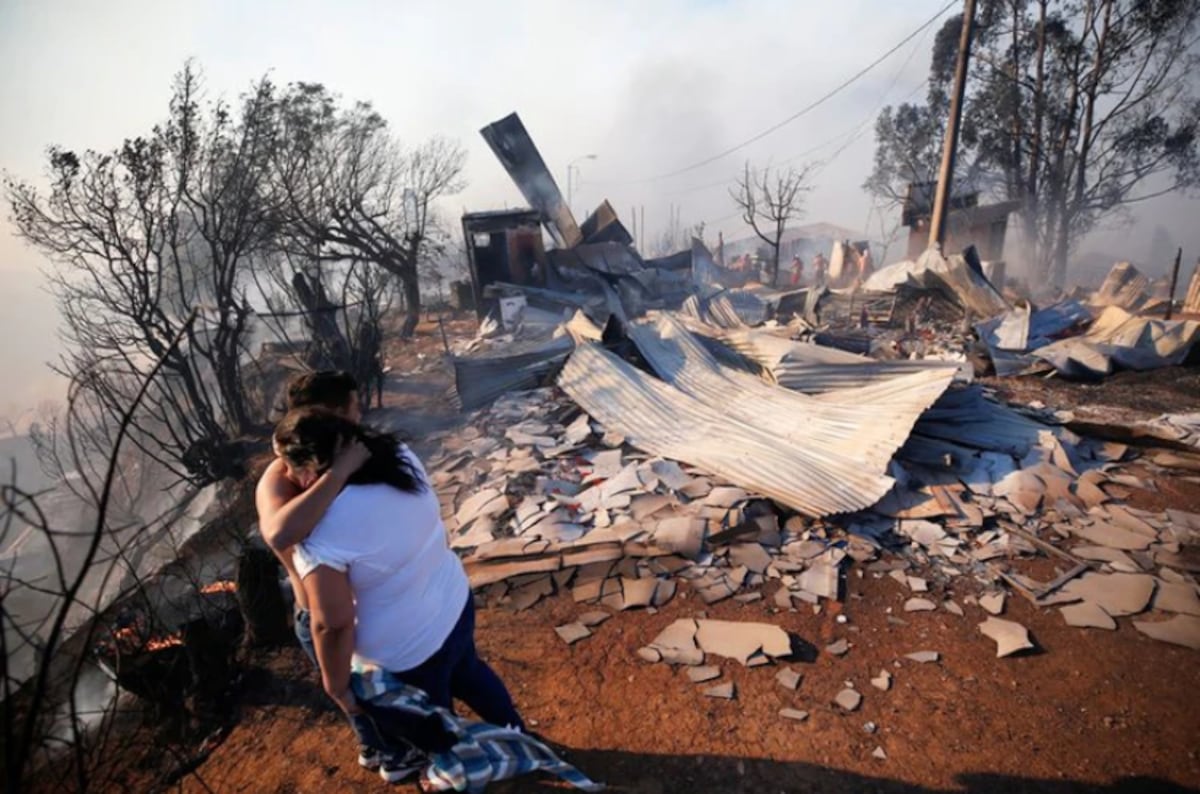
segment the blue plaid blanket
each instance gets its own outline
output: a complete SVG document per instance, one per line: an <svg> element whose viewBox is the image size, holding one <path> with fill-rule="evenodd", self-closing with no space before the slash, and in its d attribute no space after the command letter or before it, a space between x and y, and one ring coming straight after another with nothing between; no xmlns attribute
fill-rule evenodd
<svg viewBox="0 0 1200 794"><path fill-rule="evenodd" d="M553 774L574 787L586 791L601 791L603 787L560 758L542 742L517 730L464 719L445 709L432 704L424 691L407 685L385 670L369 667L354 671L351 683L356 698L373 708L394 710L413 720L440 719L442 726L457 740L449 750L429 754L430 763L421 775L422 787L430 791L480 792L490 783L536 772Z"/></svg>

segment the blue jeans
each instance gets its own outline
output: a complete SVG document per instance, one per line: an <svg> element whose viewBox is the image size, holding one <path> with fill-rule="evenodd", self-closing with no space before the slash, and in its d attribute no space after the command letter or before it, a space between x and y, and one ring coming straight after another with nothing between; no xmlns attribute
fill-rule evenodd
<svg viewBox="0 0 1200 794"><path fill-rule="evenodd" d="M406 671L391 671L402 681L427 692L433 704L452 710L452 697L463 701L486 722L496 725L524 729L524 722L516 710L510 695L500 678L477 654L474 638L475 610L472 596L468 594L467 601L454 628L440 649L419 666Z"/></svg>
<svg viewBox="0 0 1200 794"><path fill-rule="evenodd" d="M384 748L385 744L379 737L373 721L364 712L347 717L360 745L365 748L378 750ZM320 669L316 654L314 641L311 626L311 615L308 610L297 609L294 622L294 630L300 645L315 667L320 675Z"/></svg>

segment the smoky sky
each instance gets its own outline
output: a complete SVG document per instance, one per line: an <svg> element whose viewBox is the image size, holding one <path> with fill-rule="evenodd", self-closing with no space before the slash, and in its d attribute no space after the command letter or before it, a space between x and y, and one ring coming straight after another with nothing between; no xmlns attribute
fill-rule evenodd
<svg viewBox="0 0 1200 794"><path fill-rule="evenodd" d="M565 194L567 163L582 157L573 204L578 216L608 197L622 216L643 205L650 238L665 226L672 204L686 226L705 221L710 239L720 229L728 240L745 234L726 188L747 159L758 165L821 162L807 202L805 222L823 221L877 235L879 220L861 186L870 170L873 147L871 123L882 105L922 97L934 26L829 102L738 153L676 177L648 180L724 150L793 114L892 47L937 12L944 0L849 0L834 2L686 0L583 2L345 2L334 5L307 0L176 2L172 0L48 0L36 3L0 0L0 168L20 177L40 179L46 146L109 148L147 129L165 115L172 76L190 56L204 69L207 96L234 99L264 73L281 82L300 80L322 82L349 100L371 100L403 141L418 142L436 134L456 139L468 148L467 189L443 203L451 220L463 211L523 205L523 200L477 133L483 125L518 110ZM11 386L0 398L0 417L13 417L61 388L43 365L58 351L55 310L37 271L46 263L12 236L5 212L0 227L0 360ZM1200 252L1200 201L1173 195L1137 206L1134 225L1096 234L1079 248L1115 259L1145 260L1155 226L1163 225L1190 263Z"/></svg>

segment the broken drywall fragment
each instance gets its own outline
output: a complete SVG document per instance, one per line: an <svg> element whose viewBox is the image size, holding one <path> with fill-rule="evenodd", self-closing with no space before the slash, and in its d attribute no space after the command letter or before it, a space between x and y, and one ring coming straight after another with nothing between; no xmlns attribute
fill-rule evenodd
<svg viewBox="0 0 1200 794"><path fill-rule="evenodd" d="M847 688L840 691L834 699L834 703L846 712L852 712L858 709L862 701L862 695L853 688Z"/></svg>
<svg viewBox="0 0 1200 794"><path fill-rule="evenodd" d="M657 583L652 603L655 608L663 606L669 602L675 595L677 587L675 580L671 579L660 579Z"/></svg>
<svg viewBox="0 0 1200 794"><path fill-rule="evenodd" d="M807 720L809 715L807 711L784 707L779 712L779 716L780 716L786 719L801 722Z"/></svg>
<svg viewBox="0 0 1200 794"><path fill-rule="evenodd" d="M908 612L933 611L936 606L931 600L920 598L912 598L905 601L904 610Z"/></svg>
<svg viewBox="0 0 1200 794"><path fill-rule="evenodd" d="M699 620L695 640L702 652L735 659L746 665L752 656L760 652L771 658L788 656L791 652L791 641L787 633L777 626L762 623L712 620Z"/></svg>
<svg viewBox="0 0 1200 794"><path fill-rule="evenodd" d="M964 616L964 612L958 604L952 600L943 601L942 607L947 611L958 616Z"/></svg>
<svg viewBox="0 0 1200 794"><path fill-rule="evenodd" d="M798 688L803 678L802 674L790 668L782 668L776 675L777 682L786 689L794 691Z"/></svg>
<svg viewBox="0 0 1200 794"><path fill-rule="evenodd" d="M1200 599L1197 595L1196 588L1189 583L1172 583L1160 579L1157 583L1153 604L1154 608L1163 611L1196 616L1200 616Z"/></svg>
<svg viewBox="0 0 1200 794"><path fill-rule="evenodd" d="M1183 646L1196 650L1200 650L1200 617L1188 615L1177 615L1168 620L1159 622L1139 621L1133 621L1134 627L1140 632L1156 640Z"/></svg>
<svg viewBox="0 0 1200 794"><path fill-rule="evenodd" d="M890 689L892 681L892 675L887 671L883 669L877 677L870 679L870 682L873 686L882 691L887 691Z"/></svg>
<svg viewBox="0 0 1200 794"><path fill-rule="evenodd" d="M1095 544L1119 550L1144 550L1150 545L1153 539L1143 534L1102 521L1098 521L1090 525L1085 526L1072 524L1070 528L1073 533Z"/></svg>
<svg viewBox="0 0 1200 794"><path fill-rule="evenodd" d="M797 584L799 588L809 593L829 599L836 599L838 595L838 566L825 560L817 560L797 577Z"/></svg>
<svg viewBox="0 0 1200 794"><path fill-rule="evenodd" d="M661 660L672 664L701 665L704 661L704 652L696 645L697 623L694 619L678 619L668 626L647 646L657 652Z"/></svg>
<svg viewBox="0 0 1200 794"><path fill-rule="evenodd" d="M609 613L597 610L595 611L585 612L577 617L577 622L589 628L600 625L611 617Z"/></svg>
<svg viewBox="0 0 1200 794"><path fill-rule="evenodd" d="M1117 566L1124 570L1136 570L1137 566L1131 557L1119 550L1104 546L1086 546L1077 546L1070 549L1071 554L1081 559L1095 561L1106 562Z"/></svg>
<svg viewBox="0 0 1200 794"><path fill-rule="evenodd" d="M635 579L621 577L621 583L623 599L622 610L634 608L644 608L650 606L653 600L658 582L656 578L650 577Z"/></svg>
<svg viewBox="0 0 1200 794"><path fill-rule="evenodd" d="M727 682L703 690L703 694L708 697L724 699L733 699L735 696L735 687L733 682Z"/></svg>
<svg viewBox="0 0 1200 794"><path fill-rule="evenodd" d="M1155 580L1151 575L1118 573L1110 574L1089 572L1063 586L1060 592L1064 595L1095 603L1111 616L1116 617L1140 613L1146 609L1154 592Z"/></svg>
<svg viewBox="0 0 1200 794"><path fill-rule="evenodd" d="M735 544L730 547L729 558L731 566L744 566L751 571L759 574L763 574L772 561L771 555L757 542Z"/></svg>
<svg viewBox="0 0 1200 794"><path fill-rule="evenodd" d="M1075 627L1085 627L1112 630L1116 630L1117 625L1115 620L1097 604L1090 602L1085 601L1059 608L1060 612L1068 625Z"/></svg>
<svg viewBox="0 0 1200 794"><path fill-rule="evenodd" d="M939 653L935 651L925 650L906 654L905 658L918 663L930 663L937 662L940 658Z"/></svg>
<svg viewBox="0 0 1200 794"><path fill-rule="evenodd" d="M916 592L928 592L928 582L923 578L912 576L907 576L907 583L911 591Z"/></svg>
<svg viewBox="0 0 1200 794"><path fill-rule="evenodd" d="M690 516L674 516L658 520L652 536L653 544L667 551L680 554L693 559L700 555L707 526L706 521Z"/></svg>
<svg viewBox="0 0 1200 794"><path fill-rule="evenodd" d="M719 667L711 665L704 665L706 666L689 667L686 674L693 683L699 683L711 680L717 678L721 675L721 671Z"/></svg>
<svg viewBox="0 0 1200 794"><path fill-rule="evenodd" d="M556 633L568 644L573 644L578 641L592 635L588 627L579 622L572 622L555 628Z"/></svg>
<svg viewBox="0 0 1200 794"><path fill-rule="evenodd" d="M665 486L674 491L679 491L687 486L692 480L675 461L660 459L655 459L649 463L649 468Z"/></svg>
<svg viewBox="0 0 1200 794"><path fill-rule="evenodd" d="M1002 592L993 592L979 598L979 605L988 612L993 615L999 615L1003 613L1005 602L1005 594Z"/></svg>
<svg viewBox="0 0 1200 794"><path fill-rule="evenodd" d="M845 655L851 647L846 639L840 639L825 647L826 652L838 657Z"/></svg>
<svg viewBox="0 0 1200 794"><path fill-rule="evenodd" d="M881 746L877 746L871 756L879 760L887 760L888 757L887 754Z"/></svg>
<svg viewBox="0 0 1200 794"><path fill-rule="evenodd" d="M648 646L637 649L638 656L648 663L657 663L663 661L663 656L658 650Z"/></svg>
<svg viewBox="0 0 1200 794"><path fill-rule="evenodd" d="M1028 632L1025 627L1015 622L991 617L979 625L980 631L997 643L997 657L1002 658L1026 649L1030 649L1035 647L1029 638Z"/></svg>

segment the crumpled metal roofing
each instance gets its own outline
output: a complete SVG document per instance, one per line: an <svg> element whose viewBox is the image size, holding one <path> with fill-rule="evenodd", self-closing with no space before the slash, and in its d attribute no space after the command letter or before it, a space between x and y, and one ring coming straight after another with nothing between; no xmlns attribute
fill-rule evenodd
<svg viewBox="0 0 1200 794"><path fill-rule="evenodd" d="M1129 262L1117 262L1110 270L1101 286L1092 296L1091 303L1098 306L1117 306L1131 311L1146 301L1146 292L1149 286L1149 279Z"/></svg>
<svg viewBox="0 0 1200 794"><path fill-rule="evenodd" d="M855 461L874 473L884 473L893 454L904 443L918 417L938 399L952 381L953 372L925 370L908 379L903 387L875 400L844 403L820 400L767 383L755 376L720 364L677 319L663 314L654 322L642 322L631 327L628 332L642 355L662 380L736 418L768 431L781 442L807 446L811 450Z"/></svg>
<svg viewBox="0 0 1200 794"><path fill-rule="evenodd" d="M1200 336L1200 322L1189 320L1162 320L1135 316L1116 305L1106 307L1084 335L1055 342L1033 351L1033 355L1050 363L1062 374L1077 376L1100 376L1109 374L1116 365L1137 371L1181 364L1187 357Z"/></svg>
<svg viewBox="0 0 1200 794"><path fill-rule="evenodd" d="M770 313L770 305L754 294L743 290L724 290L706 299L693 294L684 301L681 308L685 315L703 323L726 329L743 328L764 323Z"/></svg>
<svg viewBox="0 0 1200 794"><path fill-rule="evenodd" d="M1200 314L1200 266L1197 266L1193 273L1192 277L1183 302L1182 311L1189 313L1196 313Z"/></svg>
<svg viewBox="0 0 1200 794"><path fill-rule="evenodd" d="M877 360L822 345L797 342L763 331L742 329L719 332L713 329L728 346L762 366L772 379L782 387L810 394L819 394L850 389L858 389L878 383L891 381L899 376L932 370L961 371L960 379L970 380L974 373L968 363L931 360Z"/></svg>
<svg viewBox="0 0 1200 794"><path fill-rule="evenodd" d="M453 358L456 389L463 410L474 410L490 403L506 392L539 387L559 367L575 346L570 335L549 340L515 344L495 354Z"/></svg>
<svg viewBox="0 0 1200 794"><path fill-rule="evenodd" d="M989 352L998 375L1004 376L1018 373L1037 363L1034 357L1025 352L1051 344L1055 339L1071 330L1092 322L1092 314L1079 300L1069 299L1041 309L1031 311L1029 306L1016 307L1007 314L981 322L976 327L982 340L989 348Z"/></svg>
<svg viewBox="0 0 1200 794"><path fill-rule="evenodd" d="M623 434L629 443L649 453L696 465L805 514L819 516L860 510L877 502L894 485L891 477L865 472L862 466L848 459L820 454L803 444L782 443L773 433L728 415L724 410L691 396L638 369L591 343L576 348L560 374L559 385L579 406L608 429Z"/></svg>
<svg viewBox="0 0 1200 794"><path fill-rule="evenodd" d="M902 284L912 284L918 287L940 289L977 316L987 318L1006 311L1009 307L1006 301L995 287L961 255L944 257L935 249L929 249L919 256L917 260L900 262L876 271L863 283L863 289L870 291L882 291L892 289Z"/></svg>

